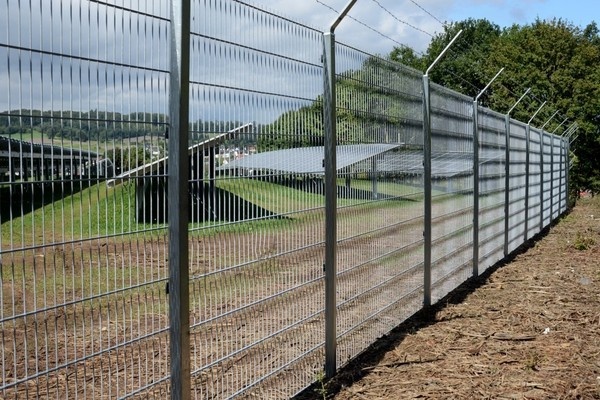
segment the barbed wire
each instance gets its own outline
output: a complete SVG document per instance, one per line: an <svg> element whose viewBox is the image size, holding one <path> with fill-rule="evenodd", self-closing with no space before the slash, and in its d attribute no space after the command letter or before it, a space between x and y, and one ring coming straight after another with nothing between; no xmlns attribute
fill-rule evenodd
<svg viewBox="0 0 600 400"><path fill-rule="evenodd" d="M420 56L424 56L424 53L420 52L405 44L401 43L387 35L367 25L363 22L350 15L347 16L347 17L386 38L400 45L404 48L408 48ZM417 27L398 18L388 9L377 0L373 0L379 7L399 22L404 24L412 28L433 38L433 34ZM478 91L479 88L459 75L445 68L443 70L464 84ZM318 3L336 13L340 13L336 9L327 4L324 3L320 0L314 0ZM422 7L418 7L426 11Z"/></svg>
<svg viewBox="0 0 600 400"><path fill-rule="evenodd" d="M374 2L382 9L396 20L408 26L433 38L436 36L424 30L402 20L398 18L388 9L384 6L377 0L371 0ZM479 88L472 83L446 68L443 68L443 70L451 75L455 78L466 84L472 88L478 90ZM409 0L420 9L439 23L442 27L446 28L447 24L444 23L430 12L422 6L413 0ZM475 73L479 75L479 79L485 80L485 77L482 77L481 72L477 69L473 69ZM451 54L454 54L458 59L459 54L450 49ZM461 47L461 50L465 51L465 47ZM507 90L511 90L507 88Z"/></svg>
<svg viewBox="0 0 600 400"><path fill-rule="evenodd" d="M476 38L466 45L463 40L458 40L448 52L451 60L456 60L468 52L472 52L481 59L485 59L487 52L483 50L484 43ZM505 75L496 83L501 86L512 96L516 99L520 98L526 89L524 83L517 82L509 75ZM423 57L424 53L416 50L410 46L397 40L386 34L370 26L364 22L349 14L348 18L403 48L409 49L418 56ZM398 17L378 0L372 0L378 7L398 22L409 27L414 30L433 38L437 37L430 32L402 19ZM451 76L463 85L477 91L481 89L476 85L448 68L442 67L443 71ZM408 0L413 4L438 23L444 28L448 27L449 23L444 22L423 6L414 0ZM481 82L487 82L491 79L483 73L482 68L471 68L472 72L477 79ZM543 102L532 90L526 95L539 104ZM332 11L339 14L339 11L320 0L314 0L318 3ZM529 106L525 102L523 106ZM520 94L514 91L520 91ZM459 51L455 51L457 47Z"/></svg>
<svg viewBox="0 0 600 400"><path fill-rule="evenodd" d="M512 77L509 75L504 75L498 83L502 87L516 99L520 98L522 94L527 90L524 83L518 82ZM464 53L469 50L480 56L482 60L487 53L483 49L483 42L475 38L475 40L467 45L466 47L460 39L454 46L456 46ZM448 24L443 22L432 13L414 0L408 0L440 24L442 27L447 28ZM443 68L444 72L448 73L462 82L475 89L478 89L473 83L461 77L452 71L446 68ZM483 82L490 80L484 76L480 68L473 68L473 73ZM540 105L544 102L538 97L533 91L529 91L527 95ZM456 58L460 56L458 53L451 48L449 52ZM521 92L521 94L515 93L516 92L506 84L510 84L512 87ZM557 114L560 118L565 119L564 115L560 112ZM554 110L558 111L558 108L551 104L550 104Z"/></svg>
<svg viewBox="0 0 600 400"><path fill-rule="evenodd" d="M349 14L346 17L352 20L366 28L391 41L395 43L403 48L406 48L411 50L422 57L424 54L415 50L409 46L396 40L382 32L381 32L361 21ZM314 0L318 3L336 13L339 14L339 11L329 5L324 3L320 0Z"/></svg>
<svg viewBox="0 0 600 400"><path fill-rule="evenodd" d="M430 12L424 8L424 7L417 3L413 0L410 0L411 2L427 14L442 25L444 28L447 24L443 22Z"/></svg>
<svg viewBox="0 0 600 400"><path fill-rule="evenodd" d="M377 0L371 0L375 3L383 10L387 13L393 18L397 21L408 26L413 29L420 32L425 34L433 38L435 36L434 35L424 30L417 27L412 24L400 19L397 17Z"/></svg>
<svg viewBox="0 0 600 400"><path fill-rule="evenodd" d="M454 46L459 48L464 53L470 50L476 52L482 57L484 57L485 53L481 48L483 44L477 41L466 46L461 41L457 41ZM444 28L448 28L448 23L443 22L431 12L420 4L413 0L408 0L440 24ZM483 81L489 80L481 74L480 69L474 68L473 70L480 80ZM521 97L500 81L499 83L511 94L516 98ZM458 75L447 69L443 70L456 78L460 78ZM451 48L449 52L457 58L461 56ZM463 79L460 81L467 82L472 88L479 89L475 85ZM517 84L513 81L513 86L517 87L525 85Z"/></svg>

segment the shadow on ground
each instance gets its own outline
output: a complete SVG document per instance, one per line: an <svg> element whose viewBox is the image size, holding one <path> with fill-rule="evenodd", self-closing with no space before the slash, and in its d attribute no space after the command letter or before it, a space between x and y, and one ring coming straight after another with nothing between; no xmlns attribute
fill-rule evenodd
<svg viewBox="0 0 600 400"><path fill-rule="evenodd" d="M482 274L466 281L435 304L416 313L411 317L375 342L356 358L339 370L333 378L324 382L316 382L293 398L295 400L324 399L332 398L344 388L353 384L365 376L380 363L386 353L396 348L408 336L423 328L434 325L438 322L436 315L447 306L463 303L467 297L479 288L487 283L491 275L498 270L511 262L519 255L534 247L536 243L547 235L551 228L570 212L567 211L541 232L515 250L506 258L489 268ZM407 364L420 363L416 361L406 361Z"/></svg>

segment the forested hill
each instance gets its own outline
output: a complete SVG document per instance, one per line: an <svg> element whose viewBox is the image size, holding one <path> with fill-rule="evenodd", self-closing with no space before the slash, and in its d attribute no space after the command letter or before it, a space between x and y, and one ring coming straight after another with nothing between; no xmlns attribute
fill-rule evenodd
<svg viewBox="0 0 600 400"><path fill-rule="evenodd" d="M106 141L149 136L168 138L166 114L137 112L128 114L91 110L87 112L71 111L47 111L23 109L7 111L0 111L0 135L17 137L23 133L25 137L32 131L37 131L49 139L63 139L81 142L92 141ZM206 121L198 120L190 124L190 135L192 140L204 140L211 135L226 132L246 123L239 121ZM257 141L255 135L243 135L235 142L240 145L245 145Z"/></svg>
<svg viewBox="0 0 600 400"><path fill-rule="evenodd" d="M48 111L21 109L0 112L0 135L11 135L23 132L24 129L33 129L43 133L48 138L63 138L69 140L85 141L92 140L109 140L142 136L151 132L164 134L166 127L166 115L156 113L138 113L124 114L116 112L108 112L93 110L87 112L71 111Z"/></svg>

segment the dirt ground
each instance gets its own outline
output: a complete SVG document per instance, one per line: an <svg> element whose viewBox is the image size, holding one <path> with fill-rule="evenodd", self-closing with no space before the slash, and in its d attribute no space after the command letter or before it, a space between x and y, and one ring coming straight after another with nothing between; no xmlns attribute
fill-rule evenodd
<svg viewBox="0 0 600 400"><path fill-rule="evenodd" d="M490 269L478 279L464 285L436 306L415 316L373 346L353 363L342 370L336 380L320 384L312 393L312 398L362 399L600 399L600 198L582 198L571 211L507 263Z"/></svg>

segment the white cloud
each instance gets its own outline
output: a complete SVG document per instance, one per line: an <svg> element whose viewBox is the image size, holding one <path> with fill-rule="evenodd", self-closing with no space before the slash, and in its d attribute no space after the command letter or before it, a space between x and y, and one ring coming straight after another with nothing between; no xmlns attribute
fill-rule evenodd
<svg viewBox="0 0 600 400"><path fill-rule="evenodd" d="M70 7L49 6L54 2L28 3L16 8L16 2L0 2L0 32L0 91L6 95L0 98L0 110L32 106L36 108L96 108L132 112L144 108L162 112L165 108L166 73L154 71L168 69L168 23L164 20L143 17L103 4L78 0L64 0ZM248 104L260 113L258 105L279 96L288 100L270 104L272 115L315 98L322 90L320 32L326 30L335 19L347 0L244 0L270 11L311 27L315 32L283 22L278 18L247 8L242 2L226 1L202 2L195 0L192 7L209 7L196 11L193 21L192 80L207 86L243 89L255 95L240 100L223 93L215 97L197 96L194 114L203 119L211 119L223 110L249 118ZM336 31L336 40L371 54L385 55L401 43L421 52L425 51L433 35L443 31L443 21L488 17L494 22L503 15L510 21L535 18L542 3L545 10L560 0L358 0ZM124 0L125 7L141 7L143 12L166 17L168 11L163 0L148 2ZM9 50L7 45L37 48L47 52L72 54L73 58L47 54L30 58L28 51ZM345 68L358 68L361 61L355 58L346 62ZM33 100L28 97L33 87L39 88ZM123 68L120 63L137 65L143 68ZM201 39L203 37L218 37L216 41ZM265 114L255 119L267 119Z"/></svg>
<svg viewBox="0 0 600 400"><path fill-rule="evenodd" d="M337 40L376 54L387 54L399 43L413 48L419 51L424 51L432 38L426 32L433 35L443 29L442 25L409 0L379 0L375 2L371 0L358 0L349 12L350 17L346 17L339 26L336 32ZM303 22L322 31L327 30L338 14L330 9L341 11L346 4L346 0L279 0L269 2L269 8L276 10L296 21ZM416 2L435 15L447 8L448 1L444 6L433 0L422 1ZM261 4L261 0L250 0L254 4Z"/></svg>

